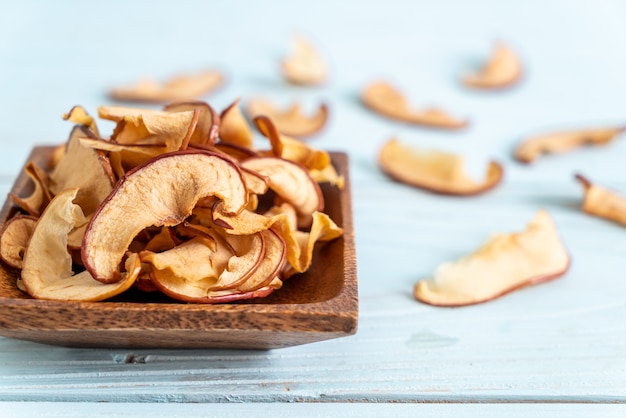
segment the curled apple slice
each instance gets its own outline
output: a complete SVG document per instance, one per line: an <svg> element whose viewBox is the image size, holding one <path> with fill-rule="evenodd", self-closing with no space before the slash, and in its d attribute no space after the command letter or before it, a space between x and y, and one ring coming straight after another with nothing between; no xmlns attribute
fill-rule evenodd
<svg viewBox="0 0 626 418"><path fill-rule="evenodd" d="M283 158L300 164L310 170L322 170L331 165L330 155L325 151L316 149L296 139L281 135L273 121L268 116L259 116L254 119L256 127L270 142L272 149L271 153L275 156Z"/></svg>
<svg viewBox="0 0 626 418"><path fill-rule="evenodd" d="M0 234L0 258L8 265L14 268L21 269L24 254L38 218L18 214L9 219L4 225Z"/></svg>
<svg viewBox="0 0 626 418"><path fill-rule="evenodd" d="M29 161L24 169L25 174L33 181L34 188L31 194L26 197L20 197L13 193L8 194L10 198L29 214L38 217L51 200L52 196L49 187L49 176L43 169L33 162Z"/></svg>
<svg viewBox="0 0 626 418"><path fill-rule="evenodd" d="M281 66L283 75L288 82L301 85L318 85L324 83L327 78L327 70L326 65L322 57L311 43L302 37L298 36L293 39L294 48L291 55L286 58L281 62Z"/></svg>
<svg viewBox="0 0 626 418"><path fill-rule="evenodd" d="M564 153L586 145L605 145L611 142L625 131L626 127L618 127L591 129L575 131L556 132L532 136L524 140L515 150L515 157L519 162L530 163L537 159L542 154L551 154Z"/></svg>
<svg viewBox="0 0 626 418"><path fill-rule="evenodd" d="M119 280L118 266L131 241L140 231L149 226L171 226L183 222L191 213L197 202L202 198L208 196L215 196L223 200L226 213L239 213L247 205L248 193L239 168L230 160L210 152L189 150L164 154L149 161L126 174L118 183L108 198L98 209L89 223L83 240L82 253L82 261L94 278L105 283Z"/></svg>
<svg viewBox="0 0 626 418"><path fill-rule="evenodd" d="M98 128L94 118L89 115L85 109L81 106L74 106L69 112L63 115L63 119L86 127L92 133L94 137L98 138L100 137Z"/></svg>
<svg viewBox="0 0 626 418"><path fill-rule="evenodd" d="M300 165L291 161L285 159L274 157L253 157L242 162L241 165L245 168L255 171L269 179L269 187L277 193L280 197L294 206L298 214L298 223L300 227L308 227L311 223L312 219L311 217L314 212L323 210L324 204L323 196L320 187L311 177L306 169Z"/></svg>
<svg viewBox="0 0 626 418"><path fill-rule="evenodd" d="M499 89L511 86L518 82L521 78L523 71L523 66L517 54L507 45L503 43L496 43L494 47L490 58L478 73L465 75L462 79L463 84L468 87L480 89Z"/></svg>
<svg viewBox="0 0 626 418"><path fill-rule="evenodd" d="M328 108L326 104L320 104L317 110L313 115L309 116L303 113L301 107L298 103L294 103L285 110L278 109L272 102L260 99L249 100L246 107L247 116L251 119L264 115L271 119L278 130L283 134L298 137L304 137L312 135L321 130L326 124L328 117Z"/></svg>
<svg viewBox="0 0 626 418"><path fill-rule="evenodd" d="M75 275L72 271L72 259L67 249L67 235L76 225L85 221L81 208L72 202L76 196L79 189L67 189L55 196L39 219L34 229L24 256L21 275L22 283L27 293L36 298L42 299L82 301L97 301L107 299L128 289L133 283L139 274L140 266L139 259L136 254L130 256L126 261L126 272L120 275L120 281L112 284L104 284L94 280L86 270Z"/></svg>
<svg viewBox="0 0 626 418"><path fill-rule="evenodd" d="M462 157L452 154L439 151L429 150L425 151L403 144L399 140L392 139L385 143L379 153L379 164L382 170L390 176L404 183L437 193L453 195L474 195L490 190L500 183L503 176L503 169L501 165L490 161L484 181L477 182L467 176L464 170Z"/></svg>
<svg viewBox="0 0 626 418"><path fill-rule="evenodd" d="M253 134L239 106L240 99L237 99L221 112L221 123L219 132L220 139L225 143L232 144L249 149L253 147Z"/></svg>
<svg viewBox="0 0 626 418"><path fill-rule="evenodd" d="M67 146L67 151L50 175L50 189L52 193L57 194L63 190L70 188L79 188L75 203L81 207L85 214L93 214L97 208L111 192L116 181L109 159L102 152L84 145L80 142L82 137L89 135L89 131L81 126L76 126L72 131Z"/></svg>
<svg viewBox="0 0 626 418"><path fill-rule="evenodd" d="M420 301L428 304L440 306L462 306L485 302L526 286L537 284L556 278L564 274L569 268L570 258L560 239L557 229L548 211L539 210L524 232L493 235L476 251L454 262L444 263L437 268L433 278L420 281L415 288L415 297Z"/></svg>
<svg viewBox="0 0 626 418"><path fill-rule="evenodd" d="M615 192L594 184L585 177L577 173L575 177L582 185L585 191L582 209L585 213L626 225L626 197L620 195Z"/></svg>
<svg viewBox="0 0 626 418"><path fill-rule="evenodd" d="M375 112L392 119L413 124L436 128L451 129L458 129L466 127L468 123L467 121L450 116L447 112L436 108L430 108L423 110L414 110L410 108L405 97L394 87L386 82L380 81L369 84L362 92L361 99L364 105Z"/></svg>
<svg viewBox="0 0 626 418"><path fill-rule="evenodd" d="M224 78L220 72L213 70L207 70L192 74L186 74L173 77L163 83L160 83L148 78L141 80L135 84L130 86L113 88L110 92L111 98L121 101L140 102L165 102L183 100L195 99L207 94L223 84Z"/></svg>
<svg viewBox="0 0 626 418"><path fill-rule="evenodd" d="M172 103L164 107L165 112L177 112L198 111L198 119L197 126L192 131L188 143L191 146L205 146L215 144L218 138L220 130L220 116L208 103L201 101L187 101L185 102L178 102Z"/></svg>

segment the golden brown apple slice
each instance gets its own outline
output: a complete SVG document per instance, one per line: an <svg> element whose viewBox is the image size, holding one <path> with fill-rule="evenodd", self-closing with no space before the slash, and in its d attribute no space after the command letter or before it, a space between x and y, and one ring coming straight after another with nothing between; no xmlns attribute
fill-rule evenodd
<svg viewBox="0 0 626 418"><path fill-rule="evenodd" d="M331 165L330 155L325 151L314 148L296 139L280 134L272 119L266 116L259 116L254 119L256 127L270 142L272 150L271 152L274 156L283 158L300 164L310 170L322 170Z"/></svg>
<svg viewBox="0 0 626 418"><path fill-rule="evenodd" d="M81 208L72 202L76 196L79 189L67 189L58 194L50 203L36 224L24 256L21 275L22 283L28 294L35 298L42 299L82 301L97 301L107 299L124 291L132 285L139 273L140 268L139 259L136 254L129 257L126 262L126 273L121 274L120 281L112 284L104 284L93 279L87 271L76 274L72 273L72 259L67 249L67 235L76 225L84 222L84 218Z"/></svg>
<svg viewBox="0 0 626 418"><path fill-rule="evenodd" d="M269 179L269 187L284 200L290 203L295 207L298 214L298 223L300 227L307 227L311 225L312 220L311 216L316 211L322 211L324 206L324 202L320 187L311 177L306 169L301 165L285 159L274 157L254 157L241 162L242 167L255 171Z"/></svg>
<svg viewBox="0 0 626 418"><path fill-rule="evenodd" d="M582 185L585 191L582 209L585 213L610 220L626 226L626 197L620 195L615 192L590 182L587 178L577 173L575 177Z"/></svg>
<svg viewBox="0 0 626 418"><path fill-rule="evenodd" d="M244 293L257 290L270 285L274 281L273 288L278 288L282 286L282 282L277 277L282 269L286 260L286 246L281 237L272 230L268 229L259 233L263 236L265 243L265 253L263 258L257 269L245 280L236 287L239 292Z"/></svg>
<svg viewBox="0 0 626 418"><path fill-rule="evenodd" d="M501 165L495 162L490 162L487 171L485 179L480 183L467 176L464 170L463 158L453 154L432 150L421 150L403 143L393 138L384 144L379 153L379 164L382 170L390 176L404 183L437 193L452 195L474 195L490 190L500 183L503 176L503 169Z"/></svg>
<svg viewBox="0 0 626 418"><path fill-rule="evenodd" d="M364 105L375 112L392 119L413 124L434 128L453 129L461 129L468 125L467 121L450 116L447 112L436 108L430 108L423 110L414 110L410 108L405 97L394 87L390 84L384 81L380 81L369 84L362 92L361 99Z"/></svg>
<svg viewBox="0 0 626 418"><path fill-rule="evenodd" d="M126 174L117 184L110 196L99 208L90 222L84 237L82 252L83 263L96 279L105 283L119 280L118 266L131 241L140 231L149 226L172 226L183 222L191 213L198 200L207 196L216 196L224 201L224 208L229 213L239 213L247 205L248 193L239 169L231 160L205 151L194 151L188 150L165 154L149 161Z"/></svg>
<svg viewBox="0 0 626 418"><path fill-rule="evenodd" d="M293 41L294 48L291 55L282 60L281 67L284 78L291 83L301 85L318 85L324 83L327 78L327 69L323 58L312 44L301 36L296 36Z"/></svg>
<svg viewBox="0 0 626 418"><path fill-rule="evenodd" d="M102 152L86 146L81 143L81 138L89 135L89 131L84 126L74 126L67 144L67 151L50 175L50 189L53 194L57 194L68 188L79 188L75 203L81 207L85 214L90 215L94 213L97 208L111 192L116 181L109 159Z"/></svg>
<svg viewBox="0 0 626 418"><path fill-rule="evenodd" d="M9 219L4 225L0 234L0 258L8 265L14 268L21 269L25 251L37 221L37 217L22 215L18 214Z"/></svg>
<svg viewBox="0 0 626 418"><path fill-rule="evenodd" d="M73 106L68 113L64 114L63 119L68 120L73 123L85 126L91 133L96 139L100 137L98 128L94 118L89 115L85 109L81 106Z"/></svg>
<svg viewBox="0 0 626 418"><path fill-rule="evenodd" d="M240 99L237 99L221 112L221 123L219 131L219 135L222 142L239 146L249 149L253 147L253 133L240 109L239 105Z"/></svg>
<svg viewBox="0 0 626 418"><path fill-rule="evenodd" d="M163 102L196 99L209 93L223 84L224 78L220 72L213 70L207 70L192 74L186 74L173 77L163 83L160 83L148 78L141 80L135 84L125 87L118 87L111 90L110 93L111 98L121 101L140 102Z"/></svg>
<svg viewBox="0 0 626 418"><path fill-rule="evenodd" d="M185 102L177 102L169 104L163 108L167 112L175 112L198 111L198 120L197 125L193 131L188 142L189 146L204 146L213 145L218 140L220 129L220 116L208 103L201 101L187 101Z"/></svg>
<svg viewBox="0 0 626 418"><path fill-rule="evenodd" d="M537 159L541 154L553 154L564 153L576 149L585 145L607 145L626 130L626 127L619 127L603 128L572 131L556 132L532 136L522 141L515 151L515 157L519 162L530 163Z"/></svg>
<svg viewBox="0 0 626 418"><path fill-rule="evenodd" d="M8 196L30 215L38 217L48 204L50 202L52 195L49 189L49 177L47 173L34 162L29 161L24 169L25 174L34 182L34 189L30 195L22 198L11 192Z"/></svg>
<svg viewBox="0 0 626 418"><path fill-rule="evenodd" d="M567 271L570 264L570 258L560 238L554 222L547 211L541 209L523 232L493 235L476 251L454 262L444 263L437 268L433 278L420 281L415 288L415 297L420 301L428 304L440 306L462 306L485 302L526 286L537 284L559 277Z"/></svg>
<svg viewBox="0 0 626 418"><path fill-rule="evenodd" d="M465 75L462 79L463 84L468 87L480 89L499 89L512 86L520 80L523 72L523 66L521 61L513 49L501 42L495 44L491 57L484 65L478 73Z"/></svg>
<svg viewBox="0 0 626 418"><path fill-rule="evenodd" d="M325 103L320 104L316 112L311 116L304 114L299 104L295 102L285 110L278 109L272 102L260 99L249 100L246 107L246 112L249 118L253 119L259 116L266 116L272 120L279 132L286 135L298 137L304 137L312 135L320 131L326 124L328 117L328 107Z"/></svg>

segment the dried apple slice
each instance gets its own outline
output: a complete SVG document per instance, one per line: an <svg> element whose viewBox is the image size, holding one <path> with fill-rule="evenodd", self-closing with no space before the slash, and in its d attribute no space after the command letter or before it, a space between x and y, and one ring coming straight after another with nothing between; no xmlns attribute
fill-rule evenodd
<svg viewBox="0 0 626 418"><path fill-rule="evenodd" d="M81 138L89 135L90 131L82 126L75 126L70 135L67 145L67 151L50 175L50 189L52 193L57 194L68 188L79 188L75 203L79 205L86 215L93 214L97 208L111 192L116 181L111 165L107 157L103 153L81 144Z"/></svg>
<svg viewBox="0 0 626 418"><path fill-rule="evenodd" d="M34 190L29 196L22 198L13 193L8 194L10 198L29 214L38 217L50 201L52 196L49 187L49 177L47 173L36 164L30 160L24 169L24 171L34 184Z"/></svg>
<svg viewBox="0 0 626 418"><path fill-rule="evenodd" d="M114 190L94 215L88 226L83 240L82 255L83 262L94 278L105 283L119 280L118 266L134 236L148 226L172 226L183 222L191 213L198 200L207 196L216 196L224 201L224 209L230 213L239 213L247 205L248 193L239 168L230 160L218 155L204 151L187 150L165 154L149 161L126 174L117 184Z"/></svg>
<svg viewBox="0 0 626 418"><path fill-rule="evenodd" d="M240 99L236 99L233 103L223 110L221 114L221 124L219 130L219 135L222 142L239 146L248 149L252 148L253 144L253 133L241 111L239 105Z"/></svg>
<svg viewBox="0 0 626 418"><path fill-rule="evenodd" d="M526 286L537 284L559 277L567 271L570 264L570 258L560 238L554 222L547 211L541 209L523 232L493 235L476 251L454 262L444 263L437 268L433 278L420 281L416 284L414 296L420 301L428 304L440 306L462 306L485 302Z"/></svg>
<svg viewBox="0 0 626 418"><path fill-rule="evenodd" d="M277 233L270 229L261 232L260 235L264 238L265 244L265 252L262 261L258 266L253 273L237 286L238 292L245 293L257 290L270 285L274 281L273 288L279 288L283 284L277 277L282 269L286 259L286 247L285 243Z"/></svg>
<svg viewBox="0 0 626 418"><path fill-rule="evenodd" d="M499 89L512 86L520 80L523 72L523 66L515 51L505 44L500 42L495 44L491 56L478 73L465 75L462 79L463 84L468 87L480 89Z"/></svg>
<svg viewBox="0 0 626 418"><path fill-rule="evenodd" d="M626 226L626 197L620 195L615 192L594 184L585 177L577 173L575 177L582 185L585 191L582 209L585 213L616 222Z"/></svg>
<svg viewBox="0 0 626 418"><path fill-rule="evenodd" d="M422 150L404 144L393 138L384 144L379 153L379 165L386 174L404 183L437 193L452 195L474 195L490 190L500 183L503 176L503 167L496 162L490 162L487 171L485 179L480 183L467 176L464 170L462 157L453 154L432 150Z"/></svg>
<svg viewBox="0 0 626 418"><path fill-rule="evenodd" d="M187 74L173 77L163 83L160 83L148 78L141 80L135 84L130 86L113 88L110 92L111 98L121 101L140 102L165 102L183 100L196 99L209 93L223 84L224 78L220 72L213 70L207 70L192 74Z"/></svg>
<svg viewBox="0 0 626 418"><path fill-rule="evenodd" d="M311 177L306 169L300 165L291 161L285 159L274 157L255 157L246 160L241 163L242 167L255 171L269 179L269 187L277 193L281 198L290 203L295 207L298 214L298 223L300 227L307 227L311 225L312 215L315 211L322 211L324 206L324 202L320 187Z"/></svg>
<svg viewBox="0 0 626 418"><path fill-rule="evenodd" d="M530 163L537 159L542 154L553 154L564 153L586 145L607 145L626 130L626 127L616 127L592 129L573 131L556 132L532 136L524 140L515 150L515 157L519 162Z"/></svg>
<svg viewBox="0 0 626 418"><path fill-rule="evenodd" d="M164 107L165 112L175 112L198 111L198 121L197 125L193 131L188 142L190 146L203 146L214 145L218 138L220 131L220 116L208 103L200 101L188 101L186 102L178 102L172 103Z"/></svg>
<svg viewBox="0 0 626 418"><path fill-rule="evenodd" d="M384 81L380 81L369 84L362 92L361 99L364 105L375 112L392 119L400 121L428 127L448 129L461 129L468 125L467 121L450 116L447 112L436 108L430 108L423 110L414 110L410 108L405 97L394 87L390 84Z"/></svg>
<svg viewBox="0 0 626 418"><path fill-rule="evenodd" d="M285 110L278 109L272 102L266 100L257 99L248 101L246 108L246 112L249 118L253 119L259 116L266 116L272 120L279 132L286 135L298 137L304 137L312 135L320 131L326 124L328 117L328 108L326 104L320 104L316 112L310 116L304 114L299 104L295 102Z"/></svg>
<svg viewBox="0 0 626 418"><path fill-rule="evenodd" d="M324 83L327 78L327 69L323 58L312 44L302 37L298 36L293 39L293 44L294 48L291 55L282 60L281 67L284 78L291 83L301 85L318 85Z"/></svg>
<svg viewBox="0 0 626 418"><path fill-rule="evenodd" d="M67 189L58 194L50 203L38 221L35 227L24 256L21 275L22 283L28 294L35 298L42 299L81 301L97 301L107 299L124 291L132 285L139 273L140 268L139 259L136 254L129 257L126 262L126 273L121 274L120 281L113 284L104 284L94 280L86 270L75 275L72 271L72 259L67 250L67 235L77 225L85 221L81 208L72 202L76 196L79 189Z"/></svg>
<svg viewBox="0 0 626 418"><path fill-rule="evenodd" d="M270 142L273 156L280 157L298 163L310 170L323 170L331 164L330 155L325 151L313 148L301 141L280 134L274 122L268 116L259 116L254 119L256 127Z"/></svg>
<svg viewBox="0 0 626 418"><path fill-rule="evenodd" d="M8 265L14 268L21 269L24 254L37 221L36 217L17 214L8 220L4 225L0 234L0 258Z"/></svg>
<svg viewBox="0 0 626 418"><path fill-rule="evenodd" d="M94 118L89 115L85 109L81 106L74 106L68 113L64 114L63 119L68 120L73 123L85 126L86 128L90 130L94 137L98 138L100 137L98 128Z"/></svg>

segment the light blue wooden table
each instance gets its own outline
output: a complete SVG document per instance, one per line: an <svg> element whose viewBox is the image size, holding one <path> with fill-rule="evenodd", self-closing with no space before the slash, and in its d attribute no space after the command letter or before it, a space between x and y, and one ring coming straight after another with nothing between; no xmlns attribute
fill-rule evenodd
<svg viewBox="0 0 626 418"><path fill-rule="evenodd" d="M626 192L626 137L609 146L541 160L529 168L512 160L512 148L523 136L542 131L626 122L626 4L619 1L387 1L381 2L202 2L198 1L154 2L7 1L0 3L0 193L6 195L33 145L64 142L71 128L60 116L76 103L94 112L98 105L107 103L106 90L148 74L161 78L210 66L224 70L229 80L225 87L206 99L219 110L235 98L263 96L285 103L297 98L312 108L319 100L329 103L332 120L314 144L327 149L347 151L350 155L360 294L359 331L351 337L273 351L70 349L0 338L0 415L21 416L203 415L240 416L381 416L504 416L625 416L626 391L626 229L579 212L582 191L571 176L578 170L601 184ZM433 308L416 302L411 295L414 282L430 274L443 261L455 259L477 247L490 233L521 230L540 206L551 211L573 259L571 270L562 279L514 293L488 304L458 309ZM493 156L505 165L506 178L499 189L480 197L464 199L431 195L390 181L376 168L376 152L391 135L417 145L454 151L468 156L471 168ZM402 87L415 105L436 104L473 121L470 130L444 134L387 121L365 110L357 101L361 87L380 76ZM458 75L478 64L496 39L504 39L520 50L529 72L520 88L501 94L477 94L459 87ZM333 75L329 84L318 89L289 87L279 78L278 62L288 51L293 33L307 34L330 60Z"/></svg>

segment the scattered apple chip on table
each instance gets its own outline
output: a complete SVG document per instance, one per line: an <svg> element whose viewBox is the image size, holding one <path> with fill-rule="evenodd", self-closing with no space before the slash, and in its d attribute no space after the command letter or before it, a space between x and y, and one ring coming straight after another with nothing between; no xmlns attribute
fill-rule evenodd
<svg viewBox="0 0 626 418"><path fill-rule="evenodd" d="M213 91L224 83L224 77L220 72L213 70L207 70L196 73L181 75L173 77L162 83L156 81L148 78L141 80L133 85L113 88L109 93L110 97L118 101L135 102L147 102L164 103L173 101L197 99Z"/></svg>
<svg viewBox="0 0 626 418"><path fill-rule="evenodd" d="M549 281L565 274L570 264L570 258L560 238L555 224L548 212L540 209L524 231L516 233L494 234L479 248L472 253L456 261L443 263L437 269L432 278L419 281L416 285L414 291L415 298L423 303L439 306L463 306L487 302L520 288Z"/></svg>
<svg viewBox="0 0 626 418"><path fill-rule="evenodd" d="M306 137L314 134L321 130L326 124L328 116L328 108L326 104L320 104L316 112L310 116L304 114L298 102L294 103L285 110L278 109L272 102L260 99L254 99L247 102L246 111L249 118L253 119L259 116L265 116L271 119L280 133L290 136L299 137Z"/></svg>
<svg viewBox="0 0 626 418"><path fill-rule="evenodd" d="M517 147L515 151L515 158L519 161L525 163L531 163L544 154L556 154L568 152L586 145L606 145L610 143L623 133L626 128L622 126L613 127L556 132L552 132L529 137L523 140Z"/></svg>
<svg viewBox="0 0 626 418"><path fill-rule="evenodd" d="M293 40L294 49L290 55L282 60L281 65L282 72L284 77L288 82L299 85L318 85L323 83L327 80L328 72L326 64L323 58L314 46L307 40L300 36L296 36Z"/></svg>
<svg viewBox="0 0 626 418"><path fill-rule="evenodd" d="M489 163L485 177L482 182L478 182L468 176L464 171L463 158L457 155L435 150L424 150L402 143L396 139L391 139L384 144L379 152L378 161L380 168L391 177L399 181L422 189L441 194L465 196L474 195L485 192L497 186L503 178L503 169L501 165L493 161Z"/></svg>
<svg viewBox="0 0 626 418"><path fill-rule="evenodd" d="M463 77L462 81L465 86L478 89L500 89L509 87L515 84L521 79L523 71L523 66L521 61L513 49L504 43L498 42L494 47L491 56L480 71L474 74L469 74Z"/></svg>
<svg viewBox="0 0 626 418"><path fill-rule="evenodd" d="M389 83L382 81L370 83L362 92L361 97L362 103L374 112L395 120L422 126L434 128L449 129L460 129L464 128L468 125L468 121L455 117L440 109L436 108L429 108L422 110L417 110L411 109L404 95Z"/></svg>
<svg viewBox="0 0 626 418"><path fill-rule="evenodd" d="M610 220L626 226L626 197L615 192L593 183L582 175L576 173L575 177L584 188L584 197L582 206L582 210L588 214Z"/></svg>

